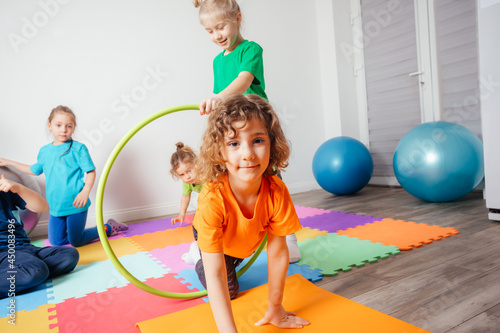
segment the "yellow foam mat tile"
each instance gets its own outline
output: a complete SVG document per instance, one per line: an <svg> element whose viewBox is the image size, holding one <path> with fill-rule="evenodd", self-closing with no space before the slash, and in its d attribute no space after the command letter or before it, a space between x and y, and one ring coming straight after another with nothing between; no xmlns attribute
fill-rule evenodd
<svg viewBox="0 0 500 333"><path fill-rule="evenodd" d="M287 277L285 288L285 295L283 303L286 310L296 312L299 316L308 320L312 324L294 332L328 332L371 333L429 333L429 332L400 320L345 298L329 292L313 284L298 274ZM137 324L142 333L154 333L165 332L166 327L171 332L206 332L218 332L213 318L209 302L198 306L160 317L141 322ZM268 285L264 285L240 293L236 299L231 302L238 332L285 332L285 330L269 325L258 327L253 324L265 315L267 304Z"/></svg>
<svg viewBox="0 0 500 333"><path fill-rule="evenodd" d="M41 306L36 309L29 311L24 310L16 312L12 315L14 317L4 317L0 319L0 325L2 333L18 332L23 333L33 332L40 333L57 333L59 329L50 327L57 323L57 319L49 319L49 317L54 317L55 313L55 304L47 304Z"/></svg>
<svg viewBox="0 0 500 333"><path fill-rule="evenodd" d="M328 232L324 230L313 229L313 228L308 227L304 227L296 233L297 240L300 241L305 241L306 239L310 239L315 238L319 236L325 236Z"/></svg>
<svg viewBox="0 0 500 333"><path fill-rule="evenodd" d="M95 242L97 243L88 244L84 246L76 248L79 252L80 256L79 260L78 265L86 265L96 261L104 261L109 259L103 248L101 242ZM117 239L110 239L109 241L110 245L117 257L120 257L124 255L137 253L139 250L136 245L127 238L119 238Z"/></svg>
<svg viewBox="0 0 500 333"><path fill-rule="evenodd" d="M295 233L297 238L297 241L305 241L306 239L310 239L315 238L319 236L324 236L329 232L320 230L307 227L303 227L302 229ZM267 244L266 244L263 250L267 251Z"/></svg>

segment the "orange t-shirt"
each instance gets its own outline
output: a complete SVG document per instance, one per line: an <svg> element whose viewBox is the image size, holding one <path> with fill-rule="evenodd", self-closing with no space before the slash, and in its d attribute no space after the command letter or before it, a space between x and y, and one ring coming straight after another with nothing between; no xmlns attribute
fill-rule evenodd
<svg viewBox="0 0 500 333"><path fill-rule="evenodd" d="M211 183L205 184L198 198L198 205L193 224L198 233L198 245L202 252L215 253L222 252L227 255L242 259L250 256L258 247L268 232L278 236L285 236L300 230L301 226L288 190L283 181L276 176L262 178L262 182L252 218L246 218L241 211L229 185L228 177L224 176L223 183Z"/></svg>

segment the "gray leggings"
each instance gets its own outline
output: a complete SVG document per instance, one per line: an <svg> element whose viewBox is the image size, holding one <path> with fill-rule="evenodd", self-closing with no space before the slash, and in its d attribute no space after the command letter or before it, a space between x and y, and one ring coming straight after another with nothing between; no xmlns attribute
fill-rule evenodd
<svg viewBox="0 0 500 333"><path fill-rule="evenodd" d="M227 273L228 287L231 300L232 299L236 298L239 290L239 284L236 275L236 267L244 260L242 259L233 257L226 255L224 255ZM207 290L207 286L204 269L203 262L201 259L195 264L195 269L201 283ZM193 232L195 240L197 240L197 231L193 226Z"/></svg>

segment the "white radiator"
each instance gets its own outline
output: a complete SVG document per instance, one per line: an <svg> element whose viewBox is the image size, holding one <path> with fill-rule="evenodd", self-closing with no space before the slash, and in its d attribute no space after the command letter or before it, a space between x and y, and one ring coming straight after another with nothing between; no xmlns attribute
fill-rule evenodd
<svg viewBox="0 0 500 333"><path fill-rule="evenodd" d="M479 97L481 105L482 129L483 137L485 164L485 191L486 205L489 210L489 218L493 220L500 220L500 36L500 0L478 0L478 38L479 58L480 92Z"/></svg>

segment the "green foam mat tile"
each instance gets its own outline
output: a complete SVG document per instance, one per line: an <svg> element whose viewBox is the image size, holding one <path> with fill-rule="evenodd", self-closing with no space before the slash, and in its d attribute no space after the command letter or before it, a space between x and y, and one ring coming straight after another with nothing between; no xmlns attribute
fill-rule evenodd
<svg viewBox="0 0 500 333"><path fill-rule="evenodd" d="M388 246L380 243L374 243L367 240L361 240L332 233L304 241L299 243L299 247L303 258L296 264L309 266L313 269L316 268L321 270L324 275L337 275L340 270L345 271L349 271L354 267L359 267L364 266L366 262L375 262L379 259L383 259L401 252L397 247L392 245Z"/></svg>

